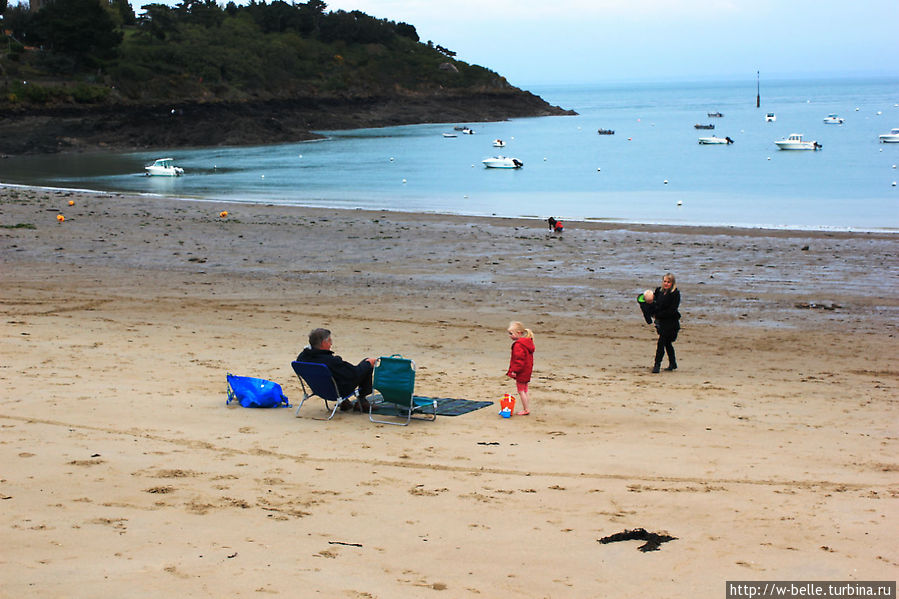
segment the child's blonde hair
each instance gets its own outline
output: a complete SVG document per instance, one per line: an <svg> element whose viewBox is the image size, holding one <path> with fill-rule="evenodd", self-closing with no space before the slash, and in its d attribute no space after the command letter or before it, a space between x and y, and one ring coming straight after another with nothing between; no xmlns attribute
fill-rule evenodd
<svg viewBox="0 0 899 599"><path fill-rule="evenodd" d="M533 332L529 329L525 328L521 322L515 321L511 321L507 330L508 331L517 333L521 336L528 338L534 338Z"/></svg>

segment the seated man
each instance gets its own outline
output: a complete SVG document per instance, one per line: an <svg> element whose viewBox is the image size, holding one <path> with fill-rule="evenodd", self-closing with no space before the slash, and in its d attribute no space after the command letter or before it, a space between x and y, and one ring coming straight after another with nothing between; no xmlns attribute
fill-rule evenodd
<svg viewBox="0 0 899 599"><path fill-rule="evenodd" d="M297 361L318 363L325 364L331 372L341 396L348 395L358 388L358 401L356 405L356 410L369 411L369 405L366 397L372 393L372 376L375 358L365 358L357 366L345 361L340 357L334 354L331 350L333 343L330 330L322 328L317 328L309 333L309 346L303 349L297 357ZM352 408L353 404L347 399L340 403L340 410L346 411Z"/></svg>

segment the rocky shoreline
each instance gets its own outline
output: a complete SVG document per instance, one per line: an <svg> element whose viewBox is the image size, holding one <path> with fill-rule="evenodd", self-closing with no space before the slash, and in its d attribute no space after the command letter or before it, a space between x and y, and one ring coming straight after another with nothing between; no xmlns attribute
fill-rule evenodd
<svg viewBox="0 0 899 599"><path fill-rule="evenodd" d="M331 98L312 97L251 103L184 103L144 106L84 107L72 106L0 112L0 154L9 155L88 151L99 149L134 150L161 148L253 145L302 141L321 137L314 131L443 122L482 122L534 116L575 115L574 111L551 105L538 96L525 91L487 92L463 94L444 94Z"/></svg>

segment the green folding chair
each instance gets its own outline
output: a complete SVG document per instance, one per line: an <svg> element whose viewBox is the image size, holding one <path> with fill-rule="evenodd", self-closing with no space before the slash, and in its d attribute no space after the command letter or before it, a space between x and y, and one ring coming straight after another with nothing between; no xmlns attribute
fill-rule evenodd
<svg viewBox="0 0 899 599"><path fill-rule="evenodd" d="M405 358L398 354L387 357L380 357L376 362L373 374L373 389L380 393L380 398L373 397L370 403L369 416L371 422L407 426L415 414L419 414L416 419L436 420L437 400L430 398L418 397L414 396L415 370L415 365L413 361ZM381 408L386 407L395 409L396 415L400 420L383 420L375 419L373 411L376 407Z"/></svg>

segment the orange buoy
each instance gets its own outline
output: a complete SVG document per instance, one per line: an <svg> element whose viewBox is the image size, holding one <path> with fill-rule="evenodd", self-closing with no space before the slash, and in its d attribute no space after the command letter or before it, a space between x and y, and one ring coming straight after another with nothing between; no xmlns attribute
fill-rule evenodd
<svg viewBox="0 0 899 599"><path fill-rule="evenodd" d="M63 223L65 219L64 215L60 214L58 214L57 217L57 221L61 223L62 221Z"/></svg>
<svg viewBox="0 0 899 599"><path fill-rule="evenodd" d="M68 205L70 206L74 206L74 202L75 203L73 200L69 200Z"/></svg>
<svg viewBox="0 0 899 599"><path fill-rule="evenodd" d="M228 212L227 211L223 211L219 213L221 218L225 218L228 216Z"/></svg>

